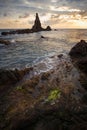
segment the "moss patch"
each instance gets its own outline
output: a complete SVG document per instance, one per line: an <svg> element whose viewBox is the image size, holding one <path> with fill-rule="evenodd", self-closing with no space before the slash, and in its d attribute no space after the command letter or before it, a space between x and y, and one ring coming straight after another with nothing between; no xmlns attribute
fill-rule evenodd
<svg viewBox="0 0 87 130"><path fill-rule="evenodd" d="M48 101L53 101L59 98L60 98L61 93L59 89L53 89L55 90L51 90L48 97Z"/></svg>

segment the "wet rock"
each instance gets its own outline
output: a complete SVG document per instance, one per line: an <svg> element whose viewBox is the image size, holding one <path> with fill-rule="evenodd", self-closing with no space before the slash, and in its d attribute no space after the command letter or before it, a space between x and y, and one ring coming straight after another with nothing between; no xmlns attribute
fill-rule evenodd
<svg viewBox="0 0 87 130"><path fill-rule="evenodd" d="M41 35L41 38L45 38L45 37Z"/></svg>
<svg viewBox="0 0 87 130"><path fill-rule="evenodd" d="M65 130L63 129L69 130L76 129L76 128L80 130L80 128L86 129L87 127L86 123L84 122L87 122L87 107L85 111L84 109L83 111L84 104L83 106L81 98L79 95L85 93L80 90L82 90L79 86L77 82L75 83L70 73L67 73L67 70L69 70L69 67L66 68L67 62L69 61L67 61L62 63L57 67L61 67L61 71L56 69L55 68L55 67L47 72L37 74L37 73L31 77L27 77L27 79L23 78L25 74L31 74L29 73L32 69L34 72L33 68L21 70L1 70L0 75L1 75L0 79L2 79L2 77L4 77L1 83L0 87L0 89L3 84L5 84L5 86L3 90L4 94L1 98L1 90L0 93L0 129L3 130L54 130L59 130L57 129ZM69 75L69 77L65 78L65 75L62 75L65 69L65 73ZM10 91L6 91L10 86ZM82 113L80 112L81 108L83 110ZM79 87L79 93L77 90ZM81 124L81 125L79 128L79 124ZM77 78L74 79L77 81ZM70 80L68 79L70 76ZM17 82L20 81L21 79L21 82Z"/></svg>
<svg viewBox="0 0 87 130"><path fill-rule="evenodd" d="M61 54L57 56L59 57L57 58L62 58L63 56L63 54Z"/></svg>
<svg viewBox="0 0 87 130"><path fill-rule="evenodd" d="M23 76L29 73L32 69L33 68L26 68L23 70L17 70L19 69L12 70L8 70L0 69L0 95L1 93L5 93L5 90L6 92L9 88L7 87L11 87L9 86L14 85L21 80L23 79L21 78L25 77Z"/></svg>
<svg viewBox="0 0 87 130"><path fill-rule="evenodd" d="M7 45L11 44L11 42L7 40L3 39L0 39L0 44L4 44Z"/></svg>
<svg viewBox="0 0 87 130"><path fill-rule="evenodd" d="M16 70L8 70L0 69L0 86L2 84L6 84L15 83L22 79L25 74L29 73L30 70L32 70L32 66L31 68L26 68L22 70L14 69Z"/></svg>

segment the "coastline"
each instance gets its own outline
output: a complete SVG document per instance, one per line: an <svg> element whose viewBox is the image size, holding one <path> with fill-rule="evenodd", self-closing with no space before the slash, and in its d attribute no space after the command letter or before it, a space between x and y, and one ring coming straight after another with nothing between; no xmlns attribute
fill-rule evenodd
<svg viewBox="0 0 87 130"><path fill-rule="evenodd" d="M26 129L35 130L39 129L43 130L45 129L52 128L52 130L60 127L60 120L61 122L61 127L62 129L66 128L71 130L71 128L78 129L87 127L84 125L87 118L86 105L86 98L83 98L86 92L84 85L84 83L82 87L82 82L86 83L85 75L86 75L84 72L74 65L72 60L69 56L65 56L62 54L59 55L55 55L51 57L50 57L53 61L53 68L45 72L44 71L39 73L40 67L38 64L32 68L26 68L23 70L17 70L17 69L13 71L9 70L7 71L3 70L0 75L3 80L2 79L1 88L0 104L1 106L0 110L1 122L0 120L1 126L0 124L1 129L6 130L17 130ZM82 124L81 113L83 113L82 116L84 116L85 122L83 119L83 124ZM52 126L48 123L49 124L45 123L51 121L52 122ZM78 127L80 122L83 126ZM56 123L57 120L57 125ZM42 125L45 124L44 126Z"/></svg>

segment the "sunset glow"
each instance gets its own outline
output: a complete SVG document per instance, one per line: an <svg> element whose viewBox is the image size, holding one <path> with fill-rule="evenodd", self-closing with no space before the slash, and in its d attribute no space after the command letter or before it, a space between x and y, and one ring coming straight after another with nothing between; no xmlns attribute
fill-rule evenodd
<svg viewBox="0 0 87 130"><path fill-rule="evenodd" d="M87 4L87 0L61 0L43 0L45 1L37 0L4 0L0 0L0 28L31 28L34 21L36 11L37 12L38 12L42 23L44 27L48 25L49 25L53 28L87 28L87 10L86 12Z"/></svg>

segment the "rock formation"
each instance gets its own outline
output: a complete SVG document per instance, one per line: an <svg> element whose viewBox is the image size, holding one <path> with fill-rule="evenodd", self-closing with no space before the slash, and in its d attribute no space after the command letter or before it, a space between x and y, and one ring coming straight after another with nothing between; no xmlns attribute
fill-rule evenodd
<svg viewBox="0 0 87 130"><path fill-rule="evenodd" d="M47 26L46 31L51 31L51 27L49 26Z"/></svg>
<svg viewBox="0 0 87 130"><path fill-rule="evenodd" d="M87 56L87 43L83 40L82 40L74 46L71 50L69 54L70 54L70 56L74 58L79 57Z"/></svg>
<svg viewBox="0 0 87 130"><path fill-rule="evenodd" d="M41 27L41 23L37 12L36 15L36 16L34 24L32 28L33 31L40 31L44 29Z"/></svg>
<svg viewBox="0 0 87 130"><path fill-rule="evenodd" d="M42 29L41 23L37 12L36 15L36 16L34 24L31 29L26 29L13 31L5 32L0 33L3 35L15 34L19 34L30 33L42 31L51 31L51 27L49 26L48 26L44 29L43 27Z"/></svg>
<svg viewBox="0 0 87 130"><path fill-rule="evenodd" d="M85 92L82 87L79 86L78 76L75 75L77 71L73 67L72 63L66 59L65 60L63 54L56 56L56 60L58 60L58 65L56 61L56 63L54 68L46 72L35 75L34 76L35 71L34 73L35 68L27 68L23 70L0 70L0 122L0 130L61 130L86 130L87 128L87 104L85 108L85 106L84 102L86 102L87 103L86 97L87 99L87 95L84 95L84 101L83 103L82 97ZM31 74L33 74L33 77L31 77ZM60 64L59 66L59 62L60 60ZM27 79L24 78L27 77ZM72 74L73 71L73 76Z"/></svg>
<svg viewBox="0 0 87 130"><path fill-rule="evenodd" d="M86 42L83 40L82 40L74 46L69 53L70 56L72 60L72 62L77 69L78 69L80 73L80 77L79 80L83 88L85 88L85 96L84 94L83 99L84 97L87 104L87 42Z"/></svg>
<svg viewBox="0 0 87 130"><path fill-rule="evenodd" d="M82 40L74 46L69 53L70 57L72 58L75 63L75 65L77 65L81 71L85 72L87 75L87 42L86 42L83 40Z"/></svg>

